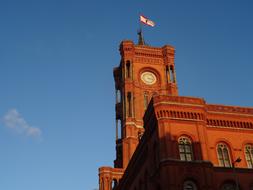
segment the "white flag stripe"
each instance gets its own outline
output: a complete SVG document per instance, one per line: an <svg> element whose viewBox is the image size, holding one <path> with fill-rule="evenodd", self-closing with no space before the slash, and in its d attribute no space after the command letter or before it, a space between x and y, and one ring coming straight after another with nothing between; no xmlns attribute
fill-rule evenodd
<svg viewBox="0 0 253 190"><path fill-rule="evenodd" d="M142 23L147 25L150 26L154 27L155 25L155 23L149 19L141 15L140 16L140 20Z"/></svg>

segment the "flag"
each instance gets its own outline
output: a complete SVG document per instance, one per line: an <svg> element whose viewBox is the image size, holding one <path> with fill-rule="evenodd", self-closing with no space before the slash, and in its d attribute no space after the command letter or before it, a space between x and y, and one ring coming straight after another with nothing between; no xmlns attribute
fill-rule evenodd
<svg viewBox="0 0 253 190"><path fill-rule="evenodd" d="M142 15L140 15L140 22L142 22L142 23L152 27L156 26L155 25L155 23L149 19Z"/></svg>

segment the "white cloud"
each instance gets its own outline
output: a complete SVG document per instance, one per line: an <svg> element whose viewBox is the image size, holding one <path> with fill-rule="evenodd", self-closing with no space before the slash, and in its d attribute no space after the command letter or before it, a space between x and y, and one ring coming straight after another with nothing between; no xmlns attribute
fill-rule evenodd
<svg viewBox="0 0 253 190"><path fill-rule="evenodd" d="M35 127L29 125L26 121L16 109L11 109L3 116L2 120L3 122L5 127L9 128L16 132L20 134L23 134L30 137L40 137L41 135L41 131L39 128Z"/></svg>

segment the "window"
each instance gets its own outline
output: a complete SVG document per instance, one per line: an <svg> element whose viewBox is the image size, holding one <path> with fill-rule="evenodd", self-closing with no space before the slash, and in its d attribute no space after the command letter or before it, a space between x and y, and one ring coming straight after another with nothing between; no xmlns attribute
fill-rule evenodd
<svg viewBox="0 0 253 190"><path fill-rule="evenodd" d="M249 168L253 168L253 145L251 144L247 144L245 147L245 156L248 167Z"/></svg>
<svg viewBox="0 0 253 190"><path fill-rule="evenodd" d="M130 61L127 61L126 64L126 77L129 78L131 77L131 66Z"/></svg>
<svg viewBox="0 0 253 190"><path fill-rule="evenodd" d="M132 101L131 92L128 92L127 95L127 99L128 113L128 117L132 117Z"/></svg>
<svg viewBox="0 0 253 190"><path fill-rule="evenodd" d="M147 92L144 92L144 110L146 110L148 105L148 96Z"/></svg>
<svg viewBox="0 0 253 190"><path fill-rule="evenodd" d="M170 78L170 82L176 82L175 78L175 74L174 67L172 66L170 66L169 72Z"/></svg>
<svg viewBox="0 0 253 190"><path fill-rule="evenodd" d="M167 64L166 69L166 82L169 83L170 79L170 75L169 66Z"/></svg>
<svg viewBox="0 0 253 190"><path fill-rule="evenodd" d="M120 137L121 139L123 135L122 134L122 129L121 120L120 119L116 119L116 139L117 141Z"/></svg>
<svg viewBox="0 0 253 190"><path fill-rule="evenodd" d="M196 185L193 181L189 180L188 180L186 181L185 181L183 186L183 190L197 190L197 186Z"/></svg>
<svg viewBox="0 0 253 190"><path fill-rule="evenodd" d="M218 156L219 166L226 167L231 167L231 163L229 154L229 150L226 144L222 143L219 143L217 147L217 152Z"/></svg>
<svg viewBox="0 0 253 190"><path fill-rule="evenodd" d="M121 101L121 94L120 90L116 90L116 103L122 102Z"/></svg>
<svg viewBox="0 0 253 190"><path fill-rule="evenodd" d="M184 161L192 161L193 159L192 147L191 140L187 137L180 137L178 141L179 145L179 149L180 159Z"/></svg>

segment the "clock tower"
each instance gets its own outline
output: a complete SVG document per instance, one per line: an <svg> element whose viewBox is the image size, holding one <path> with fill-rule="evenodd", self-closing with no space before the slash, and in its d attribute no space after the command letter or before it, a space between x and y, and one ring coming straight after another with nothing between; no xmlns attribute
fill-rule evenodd
<svg viewBox="0 0 253 190"><path fill-rule="evenodd" d="M175 51L173 47L167 45L160 48L148 46L141 43L136 45L131 41L123 41L120 45L120 49L121 58L120 65L114 69L113 74L114 74L116 97L116 103L115 107L116 111L116 158L114 162L114 168L126 168L131 157L135 150L140 138L144 132L143 123L143 117L149 102L153 95L158 93L165 95L177 96L178 92L176 78L174 59Z"/></svg>
<svg viewBox="0 0 253 190"><path fill-rule="evenodd" d="M132 41L126 40L121 42L119 50L121 55L121 58L119 66L114 68L113 72L115 83L116 102L115 107L116 117L116 158L114 161L114 168L104 166L99 168L99 190L111 190L113 185L116 186L122 177L127 166L144 132L143 119L144 114L153 95L158 94L163 95L178 96L178 91L176 79L175 65L174 62L175 51L174 47L167 45L160 47L154 47L146 45L140 32L139 36L139 40L138 44L134 44Z"/></svg>

